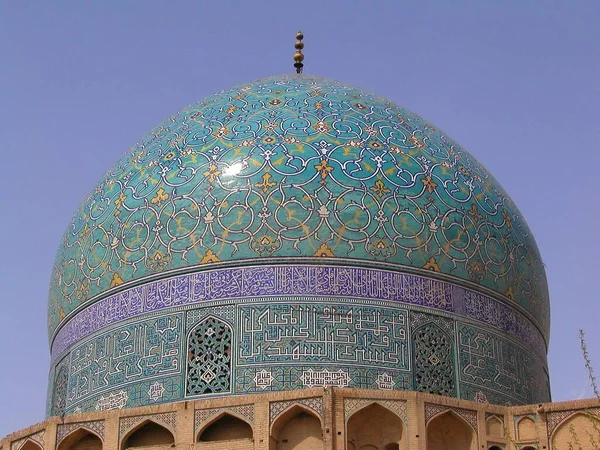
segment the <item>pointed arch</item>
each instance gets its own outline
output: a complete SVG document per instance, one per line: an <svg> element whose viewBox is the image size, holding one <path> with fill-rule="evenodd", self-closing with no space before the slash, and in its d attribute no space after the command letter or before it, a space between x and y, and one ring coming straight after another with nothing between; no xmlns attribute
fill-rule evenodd
<svg viewBox="0 0 600 450"><path fill-rule="evenodd" d="M124 450L130 448L142 447L150 445L171 445L175 443L174 435L168 428L151 419L146 419L130 430L127 433L121 440L121 450Z"/></svg>
<svg viewBox="0 0 600 450"><path fill-rule="evenodd" d="M28 438L25 442L20 448L20 450L43 450L43 447L38 443L33 440Z"/></svg>
<svg viewBox="0 0 600 450"><path fill-rule="evenodd" d="M229 411L224 411L212 418L206 423L202 427L196 434L196 442L232 440L247 439L253 439L254 431L253 427L241 416Z"/></svg>
<svg viewBox="0 0 600 450"><path fill-rule="evenodd" d="M187 343L188 354L186 372L186 396L193 396L231 391L231 385L232 334L232 328L228 323L214 316L208 316L196 325L188 334Z"/></svg>
<svg viewBox="0 0 600 450"><path fill-rule="evenodd" d="M553 431L550 441L553 449L569 448L572 446L577 448L575 445L578 441L581 448L593 448L600 440L600 418L592 414L580 411L578 411L565 418Z"/></svg>
<svg viewBox="0 0 600 450"><path fill-rule="evenodd" d="M402 419L393 411L378 402L374 401L356 411L347 419L346 426L346 440L352 444L354 448L361 449L366 448L370 445L379 448L382 444L384 449L397 449L406 447L404 425Z"/></svg>
<svg viewBox="0 0 600 450"><path fill-rule="evenodd" d="M451 450L477 450L477 445L476 432L471 425L464 419L453 411L447 410L432 417L426 426L427 441L426 439L427 450L436 450L440 449Z"/></svg>
<svg viewBox="0 0 600 450"><path fill-rule="evenodd" d="M373 400L361 406L357 409L353 411L352 412L349 416L345 417L345 422L347 423L351 417L355 415L358 412L372 405L377 405L382 408L388 411L392 414L400 419L403 423L404 424L403 418L396 412L387 405L378 400Z"/></svg>
<svg viewBox="0 0 600 450"><path fill-rule="evenodd" d="M486 419L486 433L488 436L499 437L504 437L504 425L502 420L497 416L491 416Z"/></svg>
<svg viewBox="0 0 600 450"><path fill-rule="evenodd" d="M537 440L537 433L535 421L529 416L524 416L518 420L516 425L517 431L517 436L519 440Z"/></svg>
<svg viewBox="0 0 600 450"><path fill-rule="evenodd" d="M311 409L301 404L295 403L289 407L276 417L270 428L270 450L276 450L278 443L286 444L285 446L286 450L318 450L323 448L323 424L321 418Z"/></svg>
<svg viewBox="0 0 600 450"><path fill-rule="evenodd" d="M63 437L57 447L57 450L102 450L103 446L103 440L97 433L83 426L80 426Z"/></svg>

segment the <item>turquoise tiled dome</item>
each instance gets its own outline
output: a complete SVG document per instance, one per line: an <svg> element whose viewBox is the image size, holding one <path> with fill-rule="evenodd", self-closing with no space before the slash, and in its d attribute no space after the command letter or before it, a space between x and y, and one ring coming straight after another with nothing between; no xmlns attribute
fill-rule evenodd
<svg viewBox="0 0 600 450"><path fill-rule="evenodd" d="M442 132L413 113L372 94L334 81L306 75L271 77L223 91L173 115L132 148L108 173L77 210L59 248L51 282L48 316L52 350L48 414L139 406L209 396L281 391L318 386L413 390L501 404L537 403L550 400L546 358L549 327L549 303L545 273L535 241L515 205L489 173L476 160Z"/></svg>
<svg viewBox="0 0 600 450"><path fill-rule="evenodd" d="M146 280L209 266L299 261L318 264L324 262L388 267L417 272L432 271L434 276L481 287L528 311L547 336L549 327L549 304L546 278L537 245L519 210L493 177L474 158L440 130L413 113L371 93L320 77L287 75L263 79L222 91L173 115L133 147L109 172L78 208L58 250L51 284L48 315L50 333L75 310L120 288Z"/></svg>

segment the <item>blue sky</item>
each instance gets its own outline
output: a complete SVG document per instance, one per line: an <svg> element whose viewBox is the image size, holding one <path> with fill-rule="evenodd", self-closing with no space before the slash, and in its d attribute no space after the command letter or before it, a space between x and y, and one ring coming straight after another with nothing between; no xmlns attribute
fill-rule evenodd
<svg viewBox="0 0 600 450"><path fill-rule="evenodd" d="M591 357L600 370L600 300L598 292L599 223L600 107L600 3L596 1L520 1L347 2L343 1L262 2L122 1L0 2L0 129L3 140L0 176L0 281L2 288L0 322L0 436L43 420L49 358L46 328L46 299L55 250L77 205L118 157L153 127L184 106L231 85L261 77L292 71L294 34L300 27L305 35L305 71L369 89L422 115L458 141L490 170L518 204L535 235L548 271L552 306L552 334L549 358L554 401L592 396L578 343L578 328L585 328Z"/></svg>

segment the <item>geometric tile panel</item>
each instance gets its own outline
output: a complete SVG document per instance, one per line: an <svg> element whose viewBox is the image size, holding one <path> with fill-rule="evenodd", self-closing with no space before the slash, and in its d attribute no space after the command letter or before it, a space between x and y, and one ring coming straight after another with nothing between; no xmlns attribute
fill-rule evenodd
<svg viewBox="0 0 600 450"><path fill-rule="evenodd" d="M375 403L380 404L395 413L406 424L408 420L407 416L406 403L405 401L392 400L374 399L344 398L344 412L346 420L347 420L357 411L371 404Z"/></svg>
<svg viewBox="0 0 600 450"><path fill-rule="evenodd" d="M425 423L427 424L432 418L440 413L447 411L451 411L463 418L466 422L470 424L476 434L478 429L477 422L477 413L476 411L459 408L450 407L442 405L433 404L425 403Z"/></svg>
<svg viewBox="0 0 600 450"><path fill-rule="evenodd" d="M93 432L96 435L102 440L104 440L104 435L105 425L103 420L96 421L82 422L77 423L61 424L58 425L57 430L56 445L57 447L64 438L68 435L75 430L80 429L86 429Z"/></svg>
<svg viewBox="0 0 600 450"><path fill-rule="evenodd" d="M41 430L41 431L13 442L11 444L11 450L20 450L27 441L30 440L35 442L40 445L43 450L45 443L44 438L45 430Z"/></svg>
<svg viewBox="0 0 600 450"><path fill-rule="evenodd" d="M120 439L124 437L132 428L147 420L150 420L162 425L169 429L175 436L176 432L176 412L170 412L166 413L140 416L138 416L121 418L119 424Z"/></svg>
<svg viewBox="0 0 600 450"><path fill-rule="evenodd" d="M303 405L311 410L315 413L323 420L324 418L323 401L323 397L313 397L287 401L278 401L270 403L270 425L274 422L277 417L291 406L297 404Z"/></svg>
<svg viewBox="0 0 600 450"><path fill-rule="evenodd" d="M219 415L222 413L233 413L238 416L242 417L252 426L254 423L254 404L249 405L245 405L228 407L197 410L195 412L194 428L196 433L202 428L203 424L214 417Z"/></svg>

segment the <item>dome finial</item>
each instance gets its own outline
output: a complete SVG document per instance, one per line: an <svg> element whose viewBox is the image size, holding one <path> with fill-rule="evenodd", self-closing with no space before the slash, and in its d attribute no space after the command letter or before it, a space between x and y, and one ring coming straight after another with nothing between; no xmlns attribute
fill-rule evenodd
<svg viewBox="0 0 600 450"><path fill-rule="evenodd" d="M296 52L293 57L295 62L294 66L298 74L302 73L304 56L301 50L304 48L304 44L302 41L304 36L302 32L298 31L296 35L297 42L295 44Z"/></svg>

